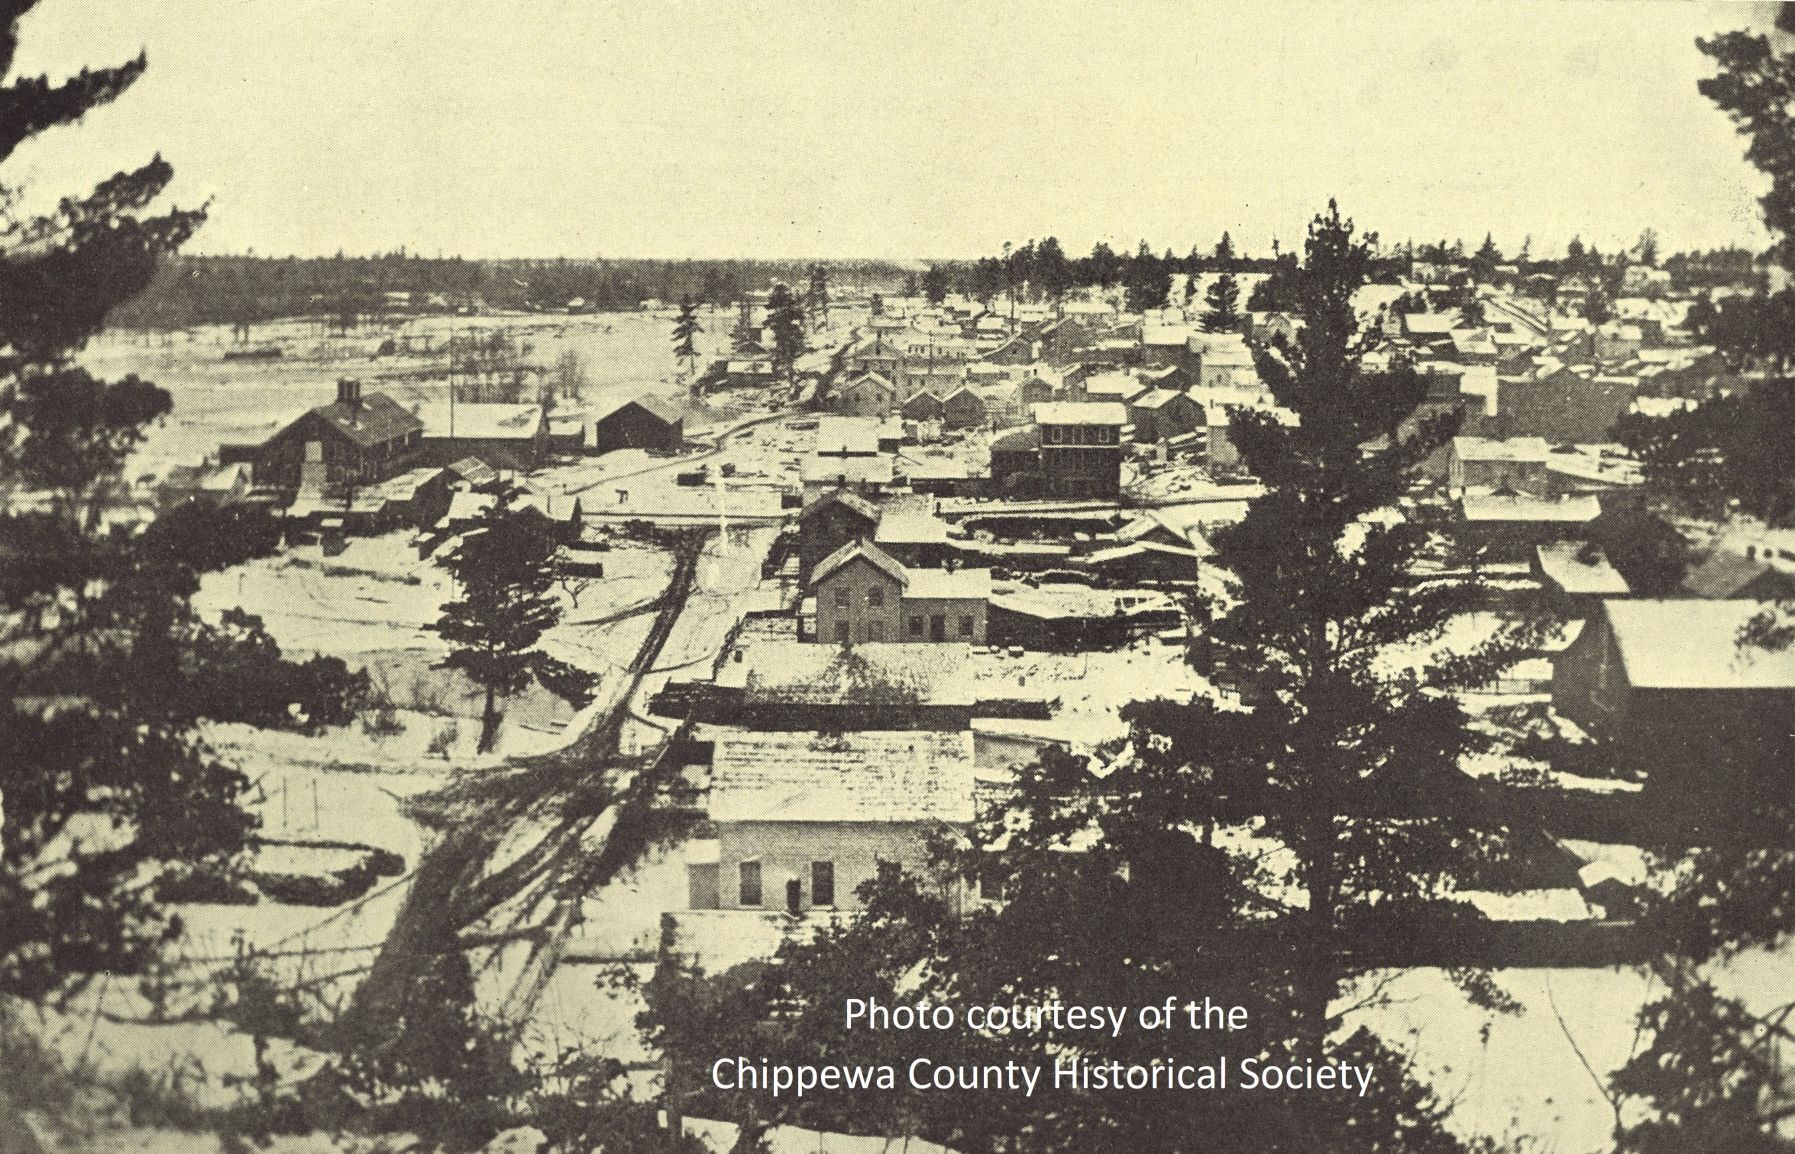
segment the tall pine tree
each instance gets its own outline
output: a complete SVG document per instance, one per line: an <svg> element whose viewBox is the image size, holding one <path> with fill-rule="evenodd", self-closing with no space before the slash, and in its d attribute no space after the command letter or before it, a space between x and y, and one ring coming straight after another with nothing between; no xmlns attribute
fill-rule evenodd
<svg viewBox="0 0 1795 1154"><path fill-rule="evenodd" d="M688 295L682 300L673 328L672 335L675 356L685 360L688 374L695 368L697 357L696 338L703 330L697 315L698 304Z"/></svg>
<svg viewBox="0 0 1795 1154"><path fill-rule="evenodd" d="M253 618L236 613L217 623L201 620L189 603L202 575L272 549L276 536L266 515L192 506L169 510L147 527L107 524L126 488L122 471L149 426L173 408L169 393L135 376L103 381L75 363L74 354L116 308L147 287L160 259L180 246L203 220L201 211L150 211L169 184L172 168L159 157L104 180L90 195L66 197L47 217L9 221L0 239L0 490L9 497L0 513L0 866L0 996L42 997L98 972L132 974L180 927L165 899L183 878L223 868L243 849L256 824L239 806L249 782L210 752L199 729L206 718L303 727L343 721L357 707L355 686L338 661L290 665ZM20 77L0 88L0 163L27 140L123 95L146 69L141 58L62 81ZM0 4L0 74L10 74L28 0ZM10 1114L0 1077L0 1117Z"/></svg>
<svg viewBox="0 0 1795 1154"><path fill-rule="evenodd" d="M789 383L794 378L796 362L805 350L803 305L789 287L782 283L776 283L769 294L767 323L772 337L771 361L774 373Z"/></svg>
<svg viewBox="0 0 1795 1154"><path fill-rule="evenodd" d="M492 500L440 562L455 577L457 597L443 606L442 616L432 627L451 648L441 665L464 672L484 693L479 750L490 751L501 721L497 698L518 693L533 680L582 706L589 698L593 678L540 650L540 637L560 619L561 608L553 589L559 577L556 529L548 519L521 501L517 487L501 482L487 491Z"/></svg>

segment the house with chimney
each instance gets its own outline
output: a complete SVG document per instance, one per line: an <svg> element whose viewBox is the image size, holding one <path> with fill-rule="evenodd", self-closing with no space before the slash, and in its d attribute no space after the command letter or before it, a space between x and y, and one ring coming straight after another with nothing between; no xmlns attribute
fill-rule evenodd
<svg viewBox="0 0 1795 1154"><path fill-rule="evenodd" d="M310 409L257 446L225 446L221 454L225 464L246 460L252 463L256 484L297 491L303 482L316 487L372 484L410 468L420 453L425 422L383 393L364 394L361 380L347 377L338 380L336 400Z"/></svg>

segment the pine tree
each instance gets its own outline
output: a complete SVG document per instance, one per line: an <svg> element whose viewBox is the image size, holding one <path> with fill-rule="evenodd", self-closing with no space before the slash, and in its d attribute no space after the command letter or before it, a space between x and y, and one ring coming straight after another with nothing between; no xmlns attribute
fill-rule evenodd
<svg viewBox="0 0 1795 1154"><path fill-rule="evenodd" d="M1236 257L1230 234L1225 230L1215 247L1213 258L1218 271L1227 271L1231 269Z"/></svg>
<svg viewBox="0 0 1795 1154"><path fill-rule="evenodd" d="M1504 261L1502 254L1493 241L1493 235L1487 232L1484 240L1470 260L1470 268L1473 280L1478 283L1488 283L1494 278L1496 267Z"/></svg>
<svg viewBox="0 0 1795 1154"><path fill-rule="evenodd" d="M736 354L757 355L763 352L760 343L760 328L753 322L753 303L747 297L743 297L739 303L737 319L731 331L731 341L732 349Z"/></svg>
<svg viewBox="0 0 1795 1154"><path fill-rule="evenodd" d="M805 301L805 308L811 327L818 331L827 327L830 301L828 270L822 263L812 264L809 274L809 286Z"/></svg>
<svg viewBox="0 0 1795 1154"><path fill-rule="evenodd" d="M357 707L354 685L339 661L292 666L254 619L238 614L216 624L202 620L189 603L202 575L271 551L278 536L266 514L188 506L171 510L138 532L112 532L105 519L125 487L123 469L149 426L172 410L170 393L133 375L108 382L77 365L73 355L118 307L146 289L161 259L183 244L203 219L202 211L149 211L170 183L171 167L159 157L106 179L88 195L66 197L48 216L11 222L0 246L0 490L26 497L0 513L0 758L0 997L40 998L101 971L131 975L179 928L162 897L184 879L223 870L256 828L241 806L248 779L207 749L197 725L208 718L299 728L338 722ZM0 162L44 130L67 125L125 93L147 67L143 57L61 81L19 77L0 87ZM26 1L0 5L0 75L11 75ZM10 1113L0 1077L0 1117Z"/></svg>
<svg viewBox="0 0 1795 1154"><path fill-rule="evenodd" d="M1035 275L1042 293L1058 312L1066 294L1072 286L1072 269L1060 243L1056 237L1050 236L1041 241L1034 258Z"/></svg>
<svg viewBox="0 0 1795 1154"><path fill-rule="evenodd" d="M1222 271L1205 291L1205 302L1207 306L1200 319L1201 326L1205 332L1226 332L1236 330L1241 318L1238 306L1240 292L1238 280L1232 271Z"/></svg>
<svg viewBox="0 0 1795 1154"><path fill-rule="evenodd" d="M518 693L533 680L582 705L589 696L592 678L536 648L543 634L560 620L561 606L552 590L558 579L558 544L551 521L520 501L521 493L514 485L500 483L485 491L492 501L439 563L453 575L458 593L432 628L451 647L441 666L462 671L484 692L480 751L491 749L500 723L497 698Z"/></svg>
<svg viewBox="0 0 1795 1154"><path fill-rule="evenodd" d="M789 382L794 378L796 361L805 350L803 309L795 294L784 283L775 283L769 296L767 324L771 331L773 344L771 359L774 373Z"/></svg>
<svg viewBox="0 0 1795 1154"><path fill-rule="evenodd" d="M1168 302L1171 283L1171 273L1152 252L1144 238L1130 262L1126 288L1127 306L1130 311L1141 312L1164 307Z"/></svg>
<svg viewBox="0 0 1795 1154"><path fill-rule="evenodd" d="M688 294L682 301L674 324L672 336L675 356L686 360L688 374L694 368L698 354L695 341L698 334L703 331L697 315L698 305Z"/></svg>
<svg viewBox="0 0 1795 1154"><path fill-rule="evenodd" d="M922 292L931 305L939 305L944 301L948 291L948 272L945 267L938 265L930 265L924 273L921 280Z"/></svg>

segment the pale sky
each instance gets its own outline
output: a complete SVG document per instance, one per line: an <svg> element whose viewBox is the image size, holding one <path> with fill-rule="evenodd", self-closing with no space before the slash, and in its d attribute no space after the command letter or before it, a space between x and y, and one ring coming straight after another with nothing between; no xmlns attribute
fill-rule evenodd
<svg viewBox="0 0 1795 1154"><path fill-rule="evenodd" d="M1762 187L1727 119L1694 90L1707 68L1695 36L1766 21L1762 5L1556 0L1336 4L821 0L815 3L632 0L46 0L25 22L17 72L56 74L149 51L150 71L118 104L23 147L0 176L40 198L65 194L160 151L175 165L177 202L212 201L211 218L188 251L310 255L394 250L471 256L612 256L963 257L1053 233L1075 254L1099 239L1131 247L1142 237L1181 253L1229 228L1240 246L1262 253L1275 233L1289 246L1328 196L1387 240L1494 236L1510 253L1531 233L1535 253L1556 252L1575 233L1611 252L1654 225L1666 249L1764 243L1755 199Z"/></svg>

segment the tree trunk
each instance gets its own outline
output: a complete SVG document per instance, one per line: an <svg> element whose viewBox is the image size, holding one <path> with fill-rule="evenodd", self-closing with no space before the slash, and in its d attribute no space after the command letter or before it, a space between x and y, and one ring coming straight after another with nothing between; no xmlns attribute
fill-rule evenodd
<svg viewBox="0 0 1795 1154"><path fill-rule="evenodd" d="M489 685L485 691L481 736L478 745L478 752L483 753L490 752L495 739L499 719L495 702L495 689Z"/></svg>

